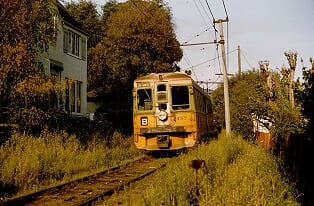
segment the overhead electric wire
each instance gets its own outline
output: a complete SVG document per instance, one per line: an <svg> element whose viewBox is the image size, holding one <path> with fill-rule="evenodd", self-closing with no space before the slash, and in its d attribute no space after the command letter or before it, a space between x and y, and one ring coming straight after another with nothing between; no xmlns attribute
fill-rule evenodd
<svg viewBox="0 0 314 206"><path fill-rule="evenodd" d="M212 24L214 29L215 35L215 41L217 42L217 35L218 31L215 26L215 18L209 4L207 0L206 0L206 4L209 11L212 17ZM219 58L218 45L217 43L216 47L217 56L219 65L220 72L221 71L221 67ZM214 59L216 59L215 57Z"/></svg>
<svg viewBox="0 0 314 206"><path fill-rule="evenodd" d="M222 1L226 15L227 19L228 18L228 14L226 8L224 0L222 0Z"/></svg>
<svg viewBox="0 0 314 206"><path fill-rule="evenodd" d="M207 25L207 21L206 20L202 14L196 2L197 1L193 1L197 9L205 24L206 25ZM203 7L203 9L204 9L204 8ZM206 15L206 12L205 13Z"/></svg>
<svg viewBox="0 0 314 206"><path fill-rule="evenodd" d="M193 1L198 11L202 18L204 18L203 13L204 15L203 11L202 13L200 7L201 6L205 13L205 14L208 18L210 21L212 18L211 24L215 33L215 37L216 49L215 53L216 53L215 57L209 60L207 60L193 66L192 67L190 62L188 65L190 67L186 69L192 69L194 70L201 69L196 67L198 67L211 61L215 61L217 58L220 72L221 73L222 73L221 56L219 53L219 44L222 42L218 42L217 37L218 32L219 32L216 28L216 23L217 23L214 15L212 11L213 11L210 5L208 0L205 0L207 7L203 5L204 1L198 0L198 4L197 5L196 0ZM229 23L229 18L225 2L222 0L224 11L226 15L227 29L226 39L227 49L227 61L226 65L228 69L229 65L229 54L236 51L238 50L236 49L232 51L229 51L229 26L228 21ZM194 44L182 45L185 46L200 45L205 43L196 43ZM198 34L190 40L183 43L186 44L193 39L199 36L199 35ZM214 65L214 71L215 70L219 68L215 68L215 64L217 67L217 62L215 62L211 65ZM209 12L211 14L208 14L208 10ZM217 79L221 77L217 77L216 79ZM203 68L205 67L200 67Z"/></svg>
<svg viewBox="0 0 314 206"><path fill-rule="evenodd" d="M243 49L240 50L242 51L240 51L244 58L247 64L253 69L254 68L249 62L246 56L245 57L243 50L242 52Z"/></svg>
<svg viewBox="0 0 314 206"><path fill-rule="evenodd" d="M213 58L202 62L188 68L186 69L191 69L199 66L209 62L212 61L216 60L217 58L219 60L219 59L221 56L222 55L219 55ZM238 50L236 49L233 50L227 53L227 55L228 55ZM220 61L219 61L219 65L220 63Z"/></svg>
<svg viewBox="0 0 314 206"><path fill-rule="evenodd" d="M208 28L206 29L200 33L194 36L190 39L182 43L182 45L189 43L189 42L198 37L202 34L210 30L210 28Z"/></svg>
<svg viewBox="0 0 314 206"><path fill-rule="evenodd" d="M216 34L218 31L216 28L214 23L215 19L215 18L209 5L208 1L206 0L206 3L212 17L213 21L212 20L213 27L215 31L215 36L217 40Z"/></svg>
<svg viewBox="0 0 314 206"><path fill-rule="evenodd" d="M213 19L214 22L215 20L215 19L210 7L208 1L206 0L206 3L211 15Z"/></svg>
<svg viewBox="0 0 314 206"><path fill-rule="evenodd" d="M227 50L229 53L229 19L228 14L224 0L222 0L223 5L226 16L227 22ZM227 58L227 68L229 71L229 55Z"/></svg>
<svg viewBox="0 0 314 206"><path fill-rule="evenodd" d="M205 13L210 20L210 17L207 13L205 8L202 3L201 0L198 0L200 5L201 5Z"/></svg>

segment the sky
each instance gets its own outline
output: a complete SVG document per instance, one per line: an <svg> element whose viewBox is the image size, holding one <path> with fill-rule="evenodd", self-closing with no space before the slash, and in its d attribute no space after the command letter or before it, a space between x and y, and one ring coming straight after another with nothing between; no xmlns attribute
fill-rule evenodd
<svg viewBox="0 0 314 206"><path fill-rule="evenodd" d="M288 67L288 62L284 52L294 51L298 53L297 64L295 78L302 77L302 67L310 67L309 57L314 58L314 0L263 0L259 1L253 0L165 0L170 8L173 16L174 31L180 44L185 44L213 42L216 39L220 41L219 24L213 25L213 16L215 20L224 19L228 16L229 22L223 24L223 30L225 42L225 47L227 55L227 68L228 74L236 74L238 71L238 54L237 49L240 45L241 72L255 69L259 69L259 61L269 60L269 69L280 72L279 71L283 64ZM205 44L197 46L182 46L183 53L183 57L179 64L182 70L191 70L193 79L198 81L221 82L223 78L222 71L221 45L211 44ZM105 4L108 0L91 0L100 6ZM213 89L218 85L212 82L209 88ZM219 31L214 33L214 28ZM118 0L118 2L124 2L124 0ZM301 62L301 57L303 60L303 66Z"/></svg>
<svg viewBox="0 0 314 206"><path fill-rule="evenodd" d="M172 9L173 16L177 38L181 44L186 42L190 43L213 42L215 35L212 16L216 19L225 19L228 14L229 23L223 23L223 27L227 57L228 73L233 74L238 73L238 56L237 47L240 46L241 70L246 71L259 68L259 61L269 60L269 69L276 71L281 68L283 64L288 67L288 62L284 52L294 51L298 52L297 65L295 78L302 77L302 66L310 68L309 58L314 56L314 0L264 0L260 1L244 0L168 0L169 5ZM216 75L222 73L221 56L218 60L217 55L221 55L220 46L217 48L215 44L207 45L182 47L184 55L179 64L182 68L188 68L192 69L192 76L197 80L214 82L222 80L222 75ZM215 24L215 28L219 31L219 24ZM219 33L216 33L218 42L220 40ZM303 66L301 62L301 57L303 60ZM223 4L225 4L226 11Z"/></svg>

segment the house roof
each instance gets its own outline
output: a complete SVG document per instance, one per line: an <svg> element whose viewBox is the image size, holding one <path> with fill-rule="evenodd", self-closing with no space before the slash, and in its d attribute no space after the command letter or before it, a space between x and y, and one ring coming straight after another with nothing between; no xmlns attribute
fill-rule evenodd
<svg viewBox="0 0 314 206"><path fill-rule="evenodd" d="M58 11L60 15L63 19L64 23L73 28L81 32L86 35L88 34L86 30L84 30L81 24L72 17L64 6L57 0L56 0Z"/></svg>

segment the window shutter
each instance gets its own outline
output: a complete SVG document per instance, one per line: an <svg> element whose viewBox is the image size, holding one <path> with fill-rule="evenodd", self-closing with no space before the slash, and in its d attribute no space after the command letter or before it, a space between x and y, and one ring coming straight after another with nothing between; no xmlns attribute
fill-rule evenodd
<svg viewBox="0 0 314 206"><path fill-rule="evenodd" d="M80 38L82 39L81 50L81 58L84 60L86 60L86 38L84 37Z"/></svg>
<svg viewBox="0 0 314 206"><path fill-rule="evenodd" d="M64 53L68 53L69 47L69 31L65 29L64 28L64 32L63 47Z"/></svg>

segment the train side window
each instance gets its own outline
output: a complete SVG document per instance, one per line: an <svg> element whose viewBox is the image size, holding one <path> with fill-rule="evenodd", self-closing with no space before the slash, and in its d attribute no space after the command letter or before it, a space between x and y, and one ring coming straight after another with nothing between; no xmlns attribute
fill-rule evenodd
<svg viewBox="0 0 314 206"><path fill-rule="evenodd" d="M138 110L152 110L152 90L150 89L138 89L137 92L137 96Z"/></svg>
<svg viewBox="0 0 314 206"><path fill-rule="evenodd" d="M172 109L175 110L184 109L188 109L189 107L189 90L187 86L175 86L171 88L172 96Z"/></svg>

